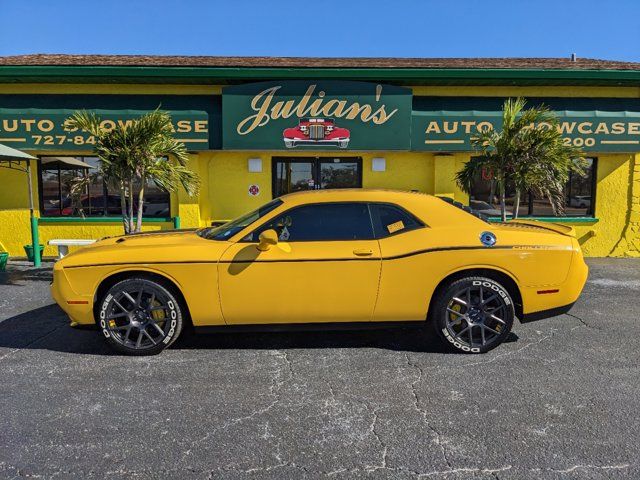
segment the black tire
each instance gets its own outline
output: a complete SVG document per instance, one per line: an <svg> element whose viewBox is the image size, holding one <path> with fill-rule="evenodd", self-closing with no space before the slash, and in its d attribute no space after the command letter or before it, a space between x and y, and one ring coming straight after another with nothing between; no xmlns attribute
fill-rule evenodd
<svg viewBox="0 0 640 480"><path fill-rule="evenodd" d="M173 288L155 279L140 277L124 279L113 285L99 300L98 317L97 322L102 333L111 347L119 352L131 355L153 355L159 353L174 342L181 333L184 322L183 308Z"/></svg>
<svg viewBox="0 0 640 480"><path fill-rule="evenodd" d="M458 279L440 289L434 302L430 320L435 331L445 344L455 351L466 353L486 353L501 344L509 334L512 328L515 314L513 301L506 288L496 281L485 277L474 276Z"/></svg>

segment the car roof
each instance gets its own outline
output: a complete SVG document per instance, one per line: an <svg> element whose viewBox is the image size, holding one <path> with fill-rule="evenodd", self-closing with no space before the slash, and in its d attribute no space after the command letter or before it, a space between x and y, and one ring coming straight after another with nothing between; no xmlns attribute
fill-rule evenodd
<svg viewBox="0 0 640 480"><path fill-rule="evenodd" d="M279 197L287 207L315 203L346 202L376 202L396 204L404 208L428 224L434 225L440 225L482 222L483 221L457 207L434 196L418 192L378 189L337 189L315 190L296 192Z"/></svg>

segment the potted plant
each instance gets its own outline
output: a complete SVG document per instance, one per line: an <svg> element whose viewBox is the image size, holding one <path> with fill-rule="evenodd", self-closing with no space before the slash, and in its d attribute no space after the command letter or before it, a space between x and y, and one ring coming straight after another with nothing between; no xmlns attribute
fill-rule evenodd
<svg viewBox="0 0 640 480"><path fill-rule="evenodd" d="M28 245L24 245L23 248L27 257L28 262L33 262L34 260L34 252L33 245L29 244ZM43 244L39 244L39 248L40 258L43 258L44 246Z"/></svg>
<svg viewBox="0 0 640 480"><path fill-rule="evenodd" d="M0 272L5 271L9 256L9 254L1 243L0 244Z"/></svg>

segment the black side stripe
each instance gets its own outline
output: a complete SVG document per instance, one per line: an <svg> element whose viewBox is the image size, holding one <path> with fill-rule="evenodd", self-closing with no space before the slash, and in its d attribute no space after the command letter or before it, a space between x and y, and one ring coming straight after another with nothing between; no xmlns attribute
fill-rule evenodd
<svg viewBox="0 0 640 480"><path fill-rule="evenodd" d="M240 263L279 263L312 262L330 262L353 261L386 261L400 259L430 253L446 251L467 250L480 250L503 249L512 249L516 247L512 246L497 246L492 247L478 246L461 246L459 247L441 247L421 250L393 256L385 257L374 257L334 258L308 259L280 259L258 260L227 260L218 262L223 264Z"/></svg>
<svg viewBox="0 0 640 480"><path fill-rule="evenodd" d="M383 258L383 260L393 260L400 259L422 254L446 251L451 251L476 250L487 250L487 251L499 249L505 249L522 248L519 246L495 246L491 247L483 246L458 246L456 247L442 247L420 250L403 254Z"/></svg>
<svg viewBox="0 0 640 480"><path fill-rule="evenodd" d="M420 250L398 255L386 257L365 257L343 258L295 259L282 259L260 260L256 259L248 260L201 261L196 260L140 262L135 263L129 262L120 262L96 264L72 266L64 268L82 268L102 266L135 265L151 265L174 264L213 264L220 263L224 264L261 263L296 263L319 262L367 261L387 261L401 259L424 254L449 251L483 250L487 251L496 250L507 250L517 248L527 248L533 246L514 246L495 246L491 247L481 246L466 246L440 247Z"/></svg>

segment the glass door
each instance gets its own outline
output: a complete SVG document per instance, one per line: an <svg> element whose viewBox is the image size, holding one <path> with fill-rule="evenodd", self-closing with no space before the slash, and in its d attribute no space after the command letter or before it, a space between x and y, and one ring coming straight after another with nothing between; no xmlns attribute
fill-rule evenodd
<svg viewBox="0 0 640 480"><path fill-rule="evenodd" d="M362 188L362 159L358 157L273 157L273 198L289 193L305 190L342 188Z"/></svg>
<svg viewBox="0 0 640 480"><path fill-rule="evenodd" d="M321 189L342 188L359 188L362 186L361 175L361 159L357 158L341 159L342 158L330 159L323 158L318 160L319 166L319 180Z"/></svg>

